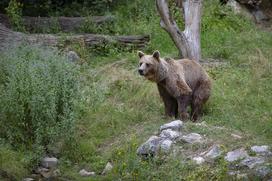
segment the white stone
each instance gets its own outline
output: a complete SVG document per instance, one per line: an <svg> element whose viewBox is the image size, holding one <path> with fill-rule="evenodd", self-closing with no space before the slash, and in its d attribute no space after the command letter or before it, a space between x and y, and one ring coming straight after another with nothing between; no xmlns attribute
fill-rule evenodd
<svg viewBox="0 0 272 181"><path fill-rule="evenodd" d="M102 175L104 175L110 172L113 168L112 164L109 162L108 162L105 167L102 173Z"/></svg>
<svg viewBox="0 0 272 181"><path fill-rule="evenodd" d="M205 159L203 157L197 156L199 157L193 157L193 159L191 160L195 161L196 164L201 164L205 162Z"/></svg>
<svg viewBox="0 0 272 181"><path fill-rule="evenodd" d="M180 133L176 131L174 131L170 129L166 129L161 132L160 137L167 138L173 140L174 140L180 136Z"/></svg>
<svg viewBox="0 0 272 181"><path fill-rule="evenodd" d="M176 131L180 131L183 125L183 122L180 120L177 120L173 121L169 123L165 124L160 127L160 131L162 131L166 129L171 129Z"/></svg>
<svg viewBox="0 0 272 181"><path fill-rule="evenodd" d="M84 177L95 176L95 172L89 172L84 169L83 169L79 171L80 176Z"/></svg>
<svg viewBox="0 0 272 181"><path fill-rule="evenodd" d="M242 149L237 149L233 151L227 153L226 157L225 155L225 160L229 162L237 161L238 160L248 157L248 155L244 148L240 148Z"/></svg>
<svg viewBox="0 0 272 181"><path fill-rule="evenodd" d="M23 181L34 181L34 179L32 178L24 178Z"/></svg>
<svg viewBox="0 0 272 181"><path fill-rule="evenodd" d="M58 159L54 157L46 157L42 159L41 164L43 167L48 168L53 168L57 167L58 161Z"/></svg>
<svg viewBox="0 0 272 181"><path fill-rule="evenodd" d="M236 139L241 139L243 138L239 135L235 134L231 134L232 137Z"/></svg>
<svg viewBox="0 0 272 181"><path fill-rule="evenodd" d="M168 153L171 149L172 143L174 143L170 140L167 139L163 141L162 142L160 146L162 151L166 153Z"/></svg>
<svg viewBox="0 0 272 181"><path fill-rule="evenodd" d="M269 152L269 146L265 145L261 145L263 146L252 146L251 149L253 152L258 153L264 153L267 152L265 153Z"/></svg>
<svg viewBox="0 0 272 181"><path fill-rule="evenodd" d="M182 136L181 139L183 141L187 143L193 144L194 143L199 143L203 142L203 139L201 135L197 133L190 133L190 134Z"/></svg>

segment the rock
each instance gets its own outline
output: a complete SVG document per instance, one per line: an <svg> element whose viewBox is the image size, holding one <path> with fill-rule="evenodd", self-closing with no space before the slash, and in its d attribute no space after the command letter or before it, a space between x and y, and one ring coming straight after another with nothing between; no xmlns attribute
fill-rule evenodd
<svg viewBox="0 0 272 181"><path fill-rule="evenodd" d="M199 157L193 157L193 159L191 160L195 161L196 164L201 164L205 162L205 159L203 157L197 156Z"/></svg>
<svg viewBox="0 0 272 181"><path fill-rule="evenodd" d="M246 166L251 169L255 167L256 165L261 164L265 162L265 159L261 157L249 157L245 159L241 162L241 165Z"/></svg>
<svg viewBox="0 0 272 181"><path fill-rule="evenodd" d="M171 140L174 140L180 136L180 133L176 131L174 131L170 129L166 129L162 131L160 135L160 137L165 138L167 138Z"/></svg>
<svg viewBox="0 0 272 181"><path fill-rule="evenodd" d="M57 169L53 171L53 177L57 177L61 175L61 173L59 169Z"/></svg>
<svg viewBox="0 0 272 181"><path fill-rule="evenodd" d="M214 145L208 150L209 151L205 153L204 157L212 159L214 159L218 157L222 154L222 150L221 152L220 147L219 145Z"/></svg>
<svg viewBox="0 0 272 181"><path fill-rule="evenodd" d="M113 168L112 164L109 162L108 162L105 167L102 173L102 175L104 175L110 172Z"/></svg>
<svg viewBox="0 0 272 181"><path fill-rule="evenodd" d="M257 23L261 23L263 21L267 21L270 19L259 9L254 10L256 11L252 11L253 16L254 16Z"/></svg>
<svg viewBox="0 0 272 181"><path fill-rule="evenodd" d="M137 149L137 154L143 156L153 156L159 151L161 142L164 140L165 140L165 138L161 138L157 136L151 136L150 138Z"/></svg>
<svg viewBox="0 0 272 181"><path fill-rule="evenodd" d="M237 174L236 176L237 180L248 180L248 175L245 173L241 173L243 174Z"/></svg>
<svg viewBox="0 0 272 181"><path fill-rule="evenodd" d="M180 131L182 127L183 123L181 120L177 120L173 121L169 123L165 124L160 127L160 131L167 130L165 129L170 129L176 131Z"/></svg>
<svg viewBox="0 0 272 181"><path fill-rule="evenodd" d="M255 169L255 174L259 177L263 178L269 176L271 176L272 177L271 173L272 175L272 169L270 167L266 166L260 166Z"/></svg>
<svg viewBox="0 0 272 181"><path fill-rule="evenodd" d="M264 145L260 146L252 146L251 149L252 151L258 154L263 153L268 153L269 151L269 147L267 145Z"/></svg>
<svg viewBox="0 0 272 181"><path fill-rule="evenodd" d="M237 149L233 151L227 153L226 157L225 155L225 160L229 162L238 161L236 160L242 159L248 157L248 155L244 148L240 148L242 149Z"/></svg>
<svg viewBox="0 0 272 181"><path fill-rule="evenodd" d="M79 61L80 59L80 58L77 53L73 51L69 51L67 54L67 57L69 61L74 63Z"/></svg>
<svg viewBox="0 0 272 181"><path fill-rule="evenodd" d="M245 16L250 19L253 19L253 15L250 12L245 6L246 5L240 4L235 0L228 0L226 5L232 8L235 14L241 14Z"/></svg>
<svg viewBox="0 0 272 181"><path fill-rule="evenodd" d="M195 143L199 143L203 142L203 139L201 135L197 133L190 133L190 134L182 136L180 139L181 139L181 141L192 144Z"/></svg>
<svg viewBox="0 0 272 181"><path fill-rule="evenodd" d="M163 141L162 142L160 146L162 152L167 153L171 150L171 147L173 142L171 140L167 139Z"/></svg>
<svg viewBox="0 0 272 181"><path fill-rule="evenodd" d="M34 181L34 179L32 178L24 178L23 181Z"/></svg>
<svg viewBox="0 0 272 181"><path fill-rule="evenodd" d="M84 169L83 169L79 171L80 176L84 177L95 176L95 172L89 172Z"/></svg>
<svg viewBox="0 0 272 181"><path fill-rule="evenodd" d="M53 168L57 167L58 161L58 159L54 157L46 157L42 159L41 164L43 167L48 168Z"/></svg>
<svg viewBox="0 0 272 181"><path fill-rule="evenodd" d="M35 171L35 173L40 174L42 172L49 172L49 169L48 168L38 167Z"/></svg>

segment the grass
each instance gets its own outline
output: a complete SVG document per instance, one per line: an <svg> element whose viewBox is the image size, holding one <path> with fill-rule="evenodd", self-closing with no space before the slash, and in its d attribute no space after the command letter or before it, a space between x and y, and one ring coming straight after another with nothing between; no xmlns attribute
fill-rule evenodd
<svg viewBox="0 0 272 181"><path fill-rule="evenodd" d="M168 121L163 115L163 105L160 99L155 85L141 78L137 73L137 61L136 52L123 52L113 47L104 55L94 56L93 52L88 49L78 45L73 45L87 63L81 67L82 102L79 106L82 115L77 124L77 136L74 150L64 150L60 167L62 175L75 180L206 180L229 180L226 164L222 158L209 165L197 166L190 162L181 154L177 156L170 155L168 159L160 158L143 162L136 154L136 148L150 136L156 134L159 126ZM201 126L191 123L186 123L185 132L197 132L204 135L212 141L203 146L182 147L192 153L204 150L214 143L218 143L227 151L237 148L265 144L272 145L272 96L271 91L272 71L271 66L272 58L272 37L270 32L266 32L256 28L250 21L239 15L235 15L228 8L222 7L213 0L205 1L202 22L202 52L203 58L210 58L219 59L224 62L229 62L228 66L209 69L209 74L213 79L213 92L211 98L205 108L205 114L202 119L208 126ZM151 41L145 52L151 52L155 49L160 50L163 56L175 57L178 53L167 33L159 27L159 18L156 14L153 1L136 1L126 6L120 6L115 13L118 18L115 31L116 34L151 34ZM79 177L78 172L82 167L100 174L108 161L112 161L114 168L111 173L105 176L96 176L91 179ZM5 159L6 164L16 162L16 166L11 166L10 171L17 173L17 166L22 168L27 167L24 162L20 162L21 153L8 150L17 156ZM241 140L231 139L231 132L242 136ZM1 150L0 155L6 155L6 151ZM18 172L21 177L24 173ZM0 169L6 167L1 165Z"/></svg>

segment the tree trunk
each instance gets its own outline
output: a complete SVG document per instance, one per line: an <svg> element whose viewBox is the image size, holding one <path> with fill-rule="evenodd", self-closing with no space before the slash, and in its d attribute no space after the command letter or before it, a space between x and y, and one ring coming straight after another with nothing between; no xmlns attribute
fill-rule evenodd
<svg viewBox="0 0 272 181"><path fill-rule="evenodd" d="M110 43L116 44L121 46L140 49L144 48L146 46L150 39L149 35L143 35L121 36L111 36L107 35L89 34L74 35L60 36L49 34L26 34L18 32L15 32L7 28L2 24L0 22L0 49L11 44L18 44L22 42L26 42L30 44L36 44L34 43L50 46L56 46L61 43L69 44L82 42L89 46L97 46L104 45Z"/></svg>
<svg viewBox="0 0 272 181"><path fill-rule="evenodd" d="M180 30L176 22L171 15L169 9L168 0L156 0L157 8L161 18L160 26L165 30L166 30L174 42L179 51L180 55L184 58L194 59L194 60L198 61L201 59L200 36L200 28L201 16L202 0L176 0L178 7L182 6L182 8L184 15L184 19L185 27L184 32Z"/></svg>
<svg viewBox="0 0 272 181"><path fill-rule="evenodd" d="M31 17L26 16L22 17L22 22L28 32L35 32L39 31L46 30L51 27L55 27L60 29L61 31L66 32L72 32L77 31L86 23L100 24L108 22L112 22L115 18L112 16L102 16L82 17ZM6 27L11 28L11 23L8 17L9 16L3 15L5 14L0 14L0 22L6 26Z"/></svg>

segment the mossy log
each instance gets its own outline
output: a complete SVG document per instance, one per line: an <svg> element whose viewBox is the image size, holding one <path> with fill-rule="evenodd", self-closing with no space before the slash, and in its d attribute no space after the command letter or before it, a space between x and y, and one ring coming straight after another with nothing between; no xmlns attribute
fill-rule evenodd
<svg viewBox="0 0 272 181"><path fill-rule="evenodd" d="M18 44L24 42L31 44L39 44L49 46L57 46L61 44L83 43L87 46L101 46L109 44L114 44L125 47L141 49L146 46L150 39L150 35L142 35L120 36L114 36L95 34L87 34L65 35L42 34L27 34L19 32L16 32L8 28L4 25L0 23L0 50L7 46L13 44Z"/></svg>

